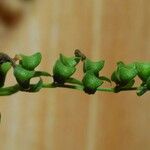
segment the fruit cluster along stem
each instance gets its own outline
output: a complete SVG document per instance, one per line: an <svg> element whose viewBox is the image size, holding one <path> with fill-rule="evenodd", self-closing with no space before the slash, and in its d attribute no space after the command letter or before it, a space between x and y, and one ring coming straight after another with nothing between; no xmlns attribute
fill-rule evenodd
<svg viewBox="0 0 150 150"><path fill-rule="evenodd" d="M27 92L34 93L39 91L43 88L64 88L78 90L83 91L88 94L93 94L98 91L103 92L109 92L116 93L124 91L133 91L135 90L138 96L142 95L146 92L150 90L150 62L134 62L130 64L126 64L121 61L117 62L117 66L111 75L111 78L105 76L101 76L100 72L104 66L105 61L103 60L97 61L93 61L86 56L79 50L75 50L74 55L75 56L67 57L62 54L61 53L59 57L56 61L53 67L53 75L47 72L43 71L36 70L36 67L40 64L42 57L40 51L34 54L29 56L22 54L17 54L13 59L8 55L4 53L0 53L0 96L6 96L14 94L20 91L23 92ZM11 67L13 68L13 74L16 80L17 84L11 86L5 87L5 82L7 74ZM76 67L80 61L83 63L83 76L81 81L71 76L76 72L77 68ZM48 77L54 80L50 83L44 83L41 77ZM140 85L136 87L134 85L136 76L138 76L141 81ZM40 78L37 83L33 84L30 83L30 80L36 77ZM111 87L105 88L101 87L104 82L110 82ZM112 81L115 85L112 87Z"/></svg>

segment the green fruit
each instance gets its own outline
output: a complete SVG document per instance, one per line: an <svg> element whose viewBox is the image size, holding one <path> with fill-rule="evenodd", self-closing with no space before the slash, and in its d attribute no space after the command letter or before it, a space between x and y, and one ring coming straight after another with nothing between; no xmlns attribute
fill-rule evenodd
<svg viewBox="0 0 150 150"><path fill-rule="evenodd" d="M21 56L22 59L21 59L19 63L23 66L23 68L27 69L28 70L34 70L40 63L42 58L41 53L38 52L30 56L22 55Z"/></svg>
<svg viewBox="0 0 150 150"><path fill-rule="evenodd" d="M19 85L24 89L28 89L29 87L30 80L33 76L34 77L35 72L34 71L30 71L23 68L22 67L21 65L17 65L14 69L14 75Z"/></svg>
<svg viewBox="0 0 150 150"><path fill-rule="evenodd" d="M81 58L77 57L67 57L62 54L60 54L60 59L63 64L67 66L73 67L77 65L79 62Z"/></svg>
<svg viewBox="0 0 150 150"><path fill-rule="evenodd" d="M120 82L119 73L118 75L117 71L114 71L111 76L111 80L115 82L117 84L121 83Z"/></svg>
<svg viewBox="0 0 150 150"><path fill-rule="evenodd" d="M84 61L83 68L84 73L90 70L92 70L93 74L94 73L97 77L99 72L104 66L104 61L103 60L96 62L91 61L90 59L87 59Z"/></svg>
<svg viewBox="0 0 150 150"><path fill-rule="evenodd" d="M89 94L94 94L99 86L103 84L103 81L101 80L97 77L96 77L94 73L90 71L89 71L86 73L85 74L82 80L82 82L84 87L84 91Z"/></svg>
<svg viewBox="0 0 150 150"><path fill-rule="evenodd" d="M131 80L137 75L137 71L133 68L129 66L120 66L122 67L118 67L117 71L119 78L118 79L120 82L127 83Z"/></svg>
<svg viewBox="0 0 150 150"><path fill-rule="evenodd" d="M60 83L61 84L65 82L65 80L69 78L70 76L71 78L71 76L76 70L76 68L74 67L66 66L60 61L62 60L57 60L53 68L53 75L54 81Z"/></svg>
<svg viewBox="0 0 150 150"><path fill-rule="evenodd" d="M145 63L147 62L140 63L142 62L139 63L138 61L136 64L136 66L138 73L139 78L143 81L144 81L145 83L148 78L149 76L150 78L150 63L149 62Z"/></svg>
<svg viewBox="0 0 150 150"><path fill-rule="evenodd" d="M9 62L7 62L0 65L0 87L3 87L4 85L7 72L9 71L11 67L11 63Z"/></svg>
<svg viewBox="0 0 150 150"><path fill-rule="evenodd" d="M118 62L117 65L117 70L113 72L112 77L111 75L111 80L113 81L118 85L122 85L122 86L127 84L132 80L133 80L136 75L137 75L137 71L135 65L133 64L126 65L122 62Z"/></svg>

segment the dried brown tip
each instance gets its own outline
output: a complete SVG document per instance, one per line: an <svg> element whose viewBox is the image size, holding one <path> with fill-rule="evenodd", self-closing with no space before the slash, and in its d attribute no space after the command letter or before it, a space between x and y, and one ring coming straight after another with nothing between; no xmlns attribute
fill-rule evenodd
<svg viewBox="0 0 150 150"><path fill-rule="evenodd" d="M82 61L86 59L86 56L78 49L77 48L74 52L74 55L77 57L81 57L81 59Z"/></svg>

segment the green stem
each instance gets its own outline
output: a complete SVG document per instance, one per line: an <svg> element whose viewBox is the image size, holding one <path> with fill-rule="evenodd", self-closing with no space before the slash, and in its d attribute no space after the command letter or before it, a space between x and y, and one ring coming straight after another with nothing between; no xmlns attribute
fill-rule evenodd
<svg viewBox="0 0 150 150"><path fill-rule="evenodd" d="M66 80L66 83L68 83L80 85L82 86L83 85L81 81L74 78L70 78Z"/></svg>
<svg viewBox="0 0 150 150"><path fill-rule="evenodd" d="M50 84L43 83L42 88L65 88L78 90L83 91L84 87L81 85L71 85L65 84L49 83ZM21 91L19 86L17 83L16 85L3 88L0 88L0 96L6 96L14 94L18 92L19 91ZM109 92L116 93L116 91L116 89L114 88L98 88L97 91ZM124 91L130 91L137 90L137 87L134 87L130 88L123 88L118 90L120 91L117 91L117 92Z"/></svg>
<svg viewBox="0 0 150 150"><path fill-rule="evenodd" d="M83 90L83 86L79 85L73 85L63 84L52 83L48 84L43 84L43 86L41 87L46 88L67 88L79 90Z"/></svg>
<svg viewBox="0 0 150 150"><path fill-rule="evenodd" d="M112 92L115 93L115 89L113 88L98 88L97 91Z"/></svg>
<svg viewBox="0 0 150 150"><path fill-rule="evenodd" d="M62 88L68 88L72 89L81 90L83 91L84 87L81 85L71 85L63 84L65 85L61 84L63 85L59 84L54 83L56 84L52 83L49 83L51 84L43 84L43 86L41 87L46 88L57 88L55 87L59 88L57 87ZM116 92L115 88L98 88L97 91L111 92L116 93ZM131 88L125 88L118 90L121 91L130 91L137 90L137 87L133 87Z"/></svg>

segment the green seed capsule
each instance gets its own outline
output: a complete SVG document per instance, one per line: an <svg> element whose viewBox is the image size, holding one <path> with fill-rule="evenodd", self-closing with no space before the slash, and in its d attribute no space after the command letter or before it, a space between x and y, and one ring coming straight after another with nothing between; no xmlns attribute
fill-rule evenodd
<svg viewBox="0 0 150 150"><path fill-rule="evenodd" d="M118 75L117 71L114 71L111 76L111 80L115 82L117 84L121 83L120 82L119 73Z"/></svg>
<svg viewBox="0 0 150 150"><path fill-rule="evenodd" d="M82 82L84 86L84 91L89 94L94 94L99 86L103 84L103 81L101 80L97 77L96 77L94 73L90 71L89 70L86 74L85 72L85 76L83 78Z"/></svg>
<svg viewBox="0 0 150 150"><path fill-rule="evenodd" d="M118 68L117 73L119 74L119 78L120 82L122 82L127 83L131 80L137 75L137 71L133 68L128 66L122 66Z"/></svg>
<svg viewBox="0 0 150 150"><path fill-rule="evenodd" d="M90 70L92 70L92 73L93 71L95 75L98 76L99 71L104 67L104 61L102 60L103 61L94 62L89 59L86 59L84 62L83 69L84 73Z"/></svg>
<svg viewBox="0 0 150 150"><path fill-rule="evenodd" d="M9 71L11 67L11 63L9 62L7 62L0 65L0 87L3 87L4 85L7 72Z"/></svg>
<svg viewBox="0 0 150 150"><path fill-rule="evenodd" d="M67 57L62 54L60 54L60 59L63 64L67 66L73 67L76 66L79 62L81 58L79 57Z"/></svg>
<svg viewBox="0 0 150 150"><path fill-rule="evenodd" d="M135 65L133 64L126 65L121 62L122 63L117 63L118 67L116 71L114 71L111 77L111 80L115 82L117 84L124 85L131 81L137 74L137 71Z"/></svg>
<svg viewBox="0 0 150 150"><path fill-rule="evenodd" d="M145 83L148 78L149 76L150 78L150 63L149 62L145 63L147 62L142 63L140 62L141 63L137 62L136 65L136 66L138 73L139 78L143 81L144 81Z"/></svg>
<svg viewBox="0 0 150 150"><path fill-rule="evenodd" d="M69 78L70 76L71 78L71 76L76 70L76 68L74 67L66 66L60 61L62 60L57 60L53 68L53 75L54 81L60 83L61 84L65 82L65 80Z"/></svg>
<svg viewBox="0 0 150 150"><path fill-rule="evenodd" d="M24 89L28 89L29 87L30 80L33 76L34 77L35 72L34 71L30 71L23 68L22 67L21 65L17 65L14 69L14 75L19 85Z"/></svg>
<svg viewBox="0 0 150 150"><path fill-rule="evenodd" d="M42 58L41 53L37 52L39 53L36 53L30 56L22 55L21 56L22 59L21 59L19 63L23 66L23 68L27 69L28 70L34 70L40 63Z"/></svg>

